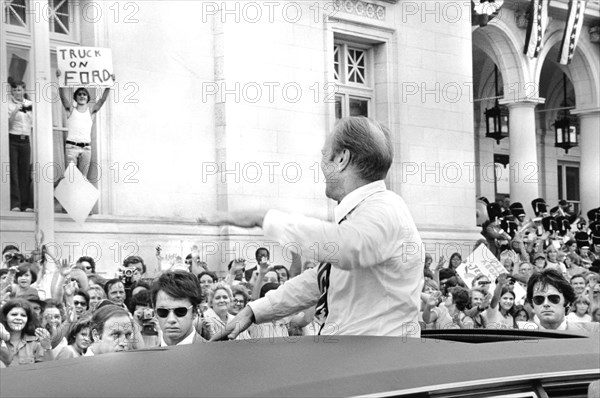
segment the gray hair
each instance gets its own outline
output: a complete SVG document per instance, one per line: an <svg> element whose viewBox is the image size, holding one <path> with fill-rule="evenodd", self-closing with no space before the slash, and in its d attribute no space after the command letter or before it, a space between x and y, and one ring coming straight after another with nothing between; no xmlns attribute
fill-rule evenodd
<svg viewBox="0 0 600 398"><path fill-rule="evenodd" d="M341 118L336 124L332 138L332 154L338 153L344 149L348 149L351 153L350 162L355 168L359 176L365 180L371 182L383 179L385 178L393 160L393 148L390 130L377 121L361 116Z"/></svg>

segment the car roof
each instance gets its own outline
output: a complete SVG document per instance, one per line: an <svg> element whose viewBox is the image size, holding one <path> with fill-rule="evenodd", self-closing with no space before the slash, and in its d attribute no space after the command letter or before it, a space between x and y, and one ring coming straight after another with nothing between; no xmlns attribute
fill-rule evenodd
<svg viewBox="0 0 600 398"><path fill-rule="evenodd" d="M397 394L423 392L476 381L481 384L509 378L524 380L550 375L600 373L600 351L598 338L541 339L509 341L478 344L430 339L358 336L300 337L209 343L109 354L7 368L0 371L0 396L42 396L46 397L89 396L105 397L110 396L229 396L349 396L377 394L393 391Z"/></svg>

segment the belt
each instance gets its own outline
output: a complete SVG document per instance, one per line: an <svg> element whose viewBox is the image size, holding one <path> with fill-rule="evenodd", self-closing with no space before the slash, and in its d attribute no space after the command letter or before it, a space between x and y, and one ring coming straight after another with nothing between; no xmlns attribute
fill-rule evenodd
<svg viewBox="0 0 600 398"><path fill-rule="evenodd" d="M29 135L23 135L13 134L9 134L9 138L14 139L22 140L27 141L29 141Z"/></svg>
<svg viewBox="0 0 600 398"><path fill-rule="evenodd" d="M79 143L67 140L66 143L72 145L77 146L83 148L91 145L89 144L91 143Z"/></svg>

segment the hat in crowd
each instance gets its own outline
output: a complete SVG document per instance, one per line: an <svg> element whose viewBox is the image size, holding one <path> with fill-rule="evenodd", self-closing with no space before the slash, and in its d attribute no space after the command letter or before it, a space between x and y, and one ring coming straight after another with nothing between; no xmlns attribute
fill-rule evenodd
<svg viewBox="0 0 600 398"><path fill-rule="evenodd" d="M497 203L491 203L487 205L487 209L489 220L490 222L494 222L502 217L502 211L500 205Z"/></svg>
<svg viewBox="0 0 600 398"><path fill-rule="evenodd" d="M580 231L575 234L575 239L577 243L578 248L588 247L589 249L590 245L588 233Z"/></svg>
<svg viewBox="0 0 600 398"><path fill-rule="evenodd" d="M558 202L559 206L563 207L567 207L571 204L570 203L563 199Z"/></svg>
<svg viewBox="0 0 600 398"><path fill-rule="evenodd" d="M571 227L571 223L569 222L568 218L563 216L560 216L555 219L558 227L558 232L560 236L564 236L570 231Z"/></svg>
<svg viewBox="0 0 600 398"><path fill-rule="evenodd" d="M514 220L514 217L512 213L509 209L507 209L502 212L501 217L506 220Z"/></svg>
<svg viewBox="0 0 600 398"><path fill-rule="evenodd" d="M544 213L547 213L547 206L545 200L542 198L538 198L536 199L535 199L531 202L535 215L539 217L540 216Z"/></svg>
<svg viewBox="0 0 600 398"><path fill-rule="evenodd" d="M552 217L551 216L547 216L542 219L542 225L545 231L550 232L555 232L559 230L559 227L557 221Z"/></svg>
<svg viewBox="0 0 600 398"><path fill-rule="evenodd" d="M600 245L600 222L597 222L590 225L591 235L592 239L592 243L595 245Z"/></svg>
<svg viewBox="0 0 600 398"><path fill-rule="evenodd" d="M43 307L46 303L44 301L40 299L38 291L35 288L29 287L16 295L16 298L20 298L28 301L36 303Z"/></svg>
<svg viewBox="0 0 600 398"><path fill-rule="evenodd" d="M546 255L545 254L540 252L541 253L536 253L534 256L534 261L538 259L539 258L541 258L546 259Z"/></svg>
<svg viewBox="0 0 600 398"><path fill-rule="evenodd" d="M597 209L592 209L587 212L588 219L590 223L595 222L600 222L600 208L595 208Z"/></svg>
<svg viewBox="0 0 600 398"><path fill-rule="evenodd" d="M502 220L500 225L503 230L510 235L511 239L514 238L518 228L518 226L516 222L509 220Z"/></svg>
<svg viewBox="0 0 600 398"><path fill-rule="evenodd" d="M509 206L510 210L514 217L518 217L522 215L526 215L523 205L519 202L514 202L516 203L513 203Z"/></svg>
<svg viewBox="0 0 600 398"><path fill-rule="evenodd" d="M486 205L490 204L489 200L486 197L482 196L483 197L479 197L478 200L483 201Z"/></svg>

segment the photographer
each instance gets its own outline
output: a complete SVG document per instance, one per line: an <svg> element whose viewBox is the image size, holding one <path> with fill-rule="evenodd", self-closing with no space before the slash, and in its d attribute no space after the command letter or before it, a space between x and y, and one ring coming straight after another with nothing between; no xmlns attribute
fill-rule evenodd
<svg viewBox="0 0 600 398"><path fill-rule="evenodd" d="M128 308L139 328L141 332L146 348L157 347L160 345L161 338L158 332L160 327L151 303L151 292L146 290L133 295L129 303Z"/></svg>
<svg viewBox="0 0 600 398"><path fill-rule="evenodd" d="M25 98L25 83L21 81L16 82L9 78L9 83L11 86L11 97L8 102L9 146L10 178L10 205L11 211L19 211L33 212L33 197L31 179L31 148L30 139L32 132L33 119L32 108L32 102Z"/></svg>

